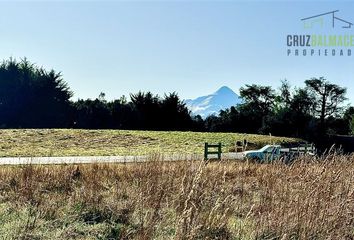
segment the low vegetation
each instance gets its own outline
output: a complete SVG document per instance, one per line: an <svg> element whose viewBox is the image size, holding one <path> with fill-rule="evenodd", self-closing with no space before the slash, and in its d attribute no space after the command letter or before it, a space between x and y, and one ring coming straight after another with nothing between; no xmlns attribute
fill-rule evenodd
<svg viewBox="0 0 354 240"><path fill-rule="evenodd" d="M354 157L331 155L320 159L307 157L298 160L291 166L279 163L269 164L259 164L230 161L204 163L199 161L163 162L156 161L124 165L112 164L41 166L31 166L1 167L0 172L0 239L7 239L352 239L354 235L353 227L354 191Z"/></svg>
<svg viewBox="0 0 354 240"><path fill-rule="evenodd" d="M227 152L232 149L236 141L242 141L246 139L251 143L250 147L256 148L269 143L296 142L301 140L291 138L277 137L249 134L223 133L180 132L152 131L107 130L84 130L62 129L9 129L5 130L0 130L0 156L75 156L79 155L83 156L138 155L153 154L157 152L167 154L173 153L182 154L201 154L203 151L203 146L204 142L214 143L221 142L223 145L223 151Z"/></svg>

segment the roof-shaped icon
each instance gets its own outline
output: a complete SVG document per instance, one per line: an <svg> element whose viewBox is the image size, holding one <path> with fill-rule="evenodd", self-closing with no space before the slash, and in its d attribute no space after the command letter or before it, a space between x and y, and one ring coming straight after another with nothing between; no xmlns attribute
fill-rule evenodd
<svg viewBox="0 0 354 240"><path fill-rule="evenodd" d="M342 25L342 28L351 28L354 24L341 18L335 16L335 13L339 12L339 10L336 10L332 11L320 14L305 18L301 19L301 21L307 21L312 20L311 24L318 22L323 26L323 18L320 17L325 16L327 15L332 17L332 26L334 29L336 21L337 22L341 22L342 24L344 23L345 25Z"/></svg>

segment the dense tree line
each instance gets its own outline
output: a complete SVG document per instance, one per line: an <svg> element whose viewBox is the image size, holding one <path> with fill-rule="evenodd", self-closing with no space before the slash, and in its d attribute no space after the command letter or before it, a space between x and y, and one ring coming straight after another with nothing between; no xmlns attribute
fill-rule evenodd
<svg viewBox="0 0 354 240"><path fill-rule="evenodd" d="M67 85L63 80L61 74L57 73L53 70L49 71L37 67L25 59L19 62L12 59L3 62L0 66L0 126L8 128L36 128L41 127L46 128L62 126L68 126L70 123L69 115L71 110L70 104L70 100L72 93Z"/></svg>
<svg viewBox="0 0 354 240"><path fill-rule="evenodd" d="M279 89L274 89L270 86L246 85L240 89L240 94L243 99L243 103L221 111L218 115L210 116L203 120L200 116L192 116L185 104L174 91L161 97L149 92L140 92L130 95L129 101L124 96L117 100L107 101L103 92L95 100L87 99L71 100L73 95L61 74L53 70L48 71L31 63L26 59L19 61L10 58L0 64L0 127L5 128L82 128L103 129L107 128L120 129L167 130L214 131L257 133L299 137L311 139L316 137L320 134L331 133L347 134L354 132L354 107L344 106L346 89L331 83L323 78L314 78L305 81L306 88L292 88L287 81L282 81Z"/></svg>
<svg viewBox="0 0 354 240"><path fill-rule="evenodd" d="M78 100L72 103L73 113L73 127L80 128L92 128L97 129L104 128L127 129L158 130L192 130L197 127L184 103L181 101L176 93L167 94L162 98L149 92L140 92L130 95L131 101L128 103L125 97L112 101L106 101L102 92L97 99Z"/></svg>
<svg viewBox="0 0 354 240"><path fill-rule="evenodd" d="M276 135L298 137L309 139L316 139L328 134L347 134L354 130L354 121L352 117L354 114L354 108L342 105L346 99L346 89L329 82L321 77L319 78L313 78L305 81L306 87L293 89L287 81L282 81L281 87L276 91L269 86L251 85L247 85L240 89L240 95L244 99L244 103L226 110L222 110L218 116L210 116L205 120L207 128L212 131L233 131L251 133L271 134Z"/></svg>
<svg viewBox="0 0 354 240"><path fill-rule="evenodd" d="M198 129L198 122L193 121L189 111L183 102L176 93L167 94L162 98L149 92L145 93L141 92L135 94L131 94L129 102L123 97L118 100L110 101L106 101L102 92L98 98L94 100L89 99L85 100L80 99L74 102L69 99L74 95L63 80L61 73L58 73L53 70L48 71L31 63L26 59L19 61L12 59L3 62L0 66L0 127L5 128L88 128L100 129L105 128L130 129L167 130L191 130Z"/></svg>

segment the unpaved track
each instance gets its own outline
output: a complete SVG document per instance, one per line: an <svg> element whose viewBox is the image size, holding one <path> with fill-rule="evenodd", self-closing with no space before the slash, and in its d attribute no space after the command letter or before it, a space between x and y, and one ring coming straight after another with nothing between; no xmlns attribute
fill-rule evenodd
<svg viewBox="0 0 354 240"><path fill-rule="evenodd" d="M187 155L170 155L164 156L160 155L150 156L75 156L53 157L4 157L0 158L0 165L17 165L40 164L77 164L100 163L125 163L144 162L152 160L174 161L185 160L199 160L203 159L203 155L191 154ZM225 153L221 155L223 159L242 159L242 155L239 153Z"/></svg>

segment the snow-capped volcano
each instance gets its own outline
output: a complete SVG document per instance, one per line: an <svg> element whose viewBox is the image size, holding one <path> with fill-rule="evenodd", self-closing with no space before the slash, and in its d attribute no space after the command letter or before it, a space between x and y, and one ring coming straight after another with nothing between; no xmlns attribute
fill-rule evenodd
<svg viewBox="0 0 354 240"><path fill-rule="evenodd" d="M191 111L193 115L199 115L204 118L210 115L214 114L218 115L219 111L239 104L242 102L241 98L231 89L227 86L223 86L218 90L214 93L206 96L199 97L193 100L189 99L185 100L186 105Z"/></svg>

